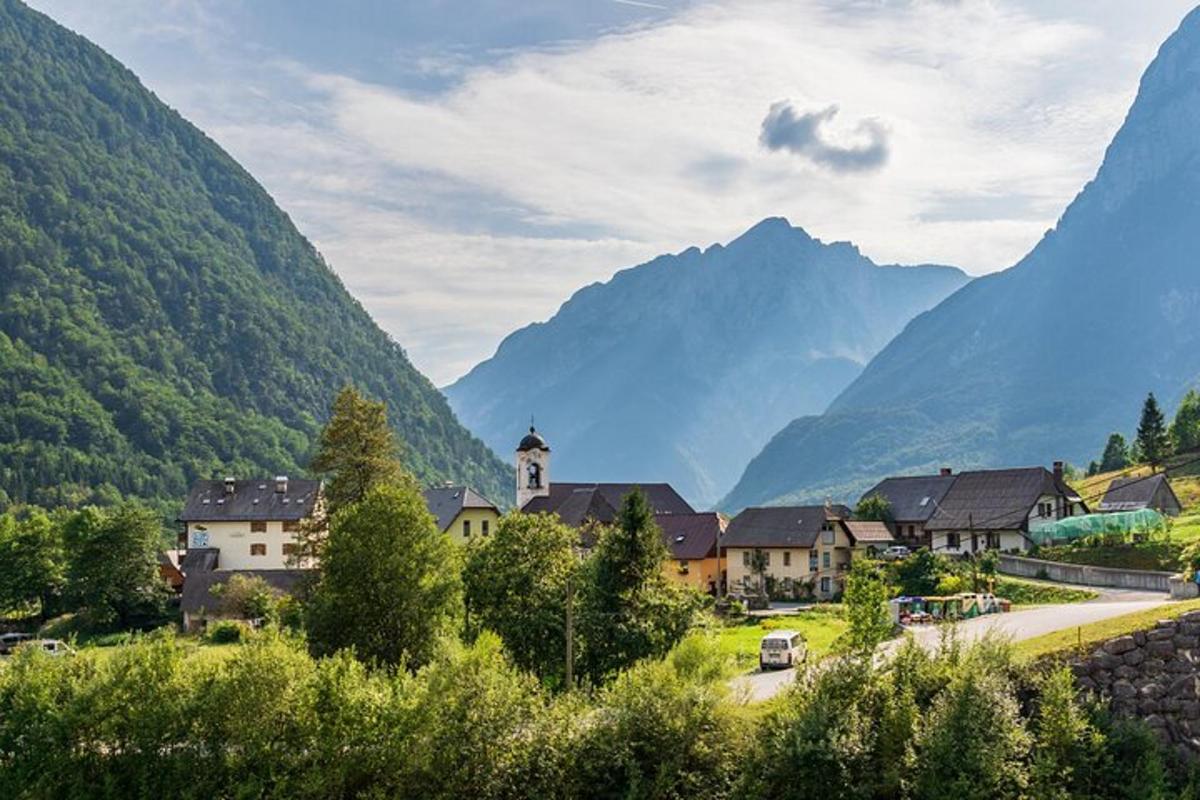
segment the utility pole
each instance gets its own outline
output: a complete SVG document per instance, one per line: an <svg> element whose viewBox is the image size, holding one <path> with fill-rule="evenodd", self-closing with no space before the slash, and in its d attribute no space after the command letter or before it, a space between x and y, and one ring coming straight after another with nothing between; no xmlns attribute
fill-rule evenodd
<svg viewBox="0 0 1200 800"><path fill-rule="evenodd" d="M567 577L566 592L565 627L565 680L568 691L574 688L573 671L573 629L574 625L573 612L574 575Z"/></svg>

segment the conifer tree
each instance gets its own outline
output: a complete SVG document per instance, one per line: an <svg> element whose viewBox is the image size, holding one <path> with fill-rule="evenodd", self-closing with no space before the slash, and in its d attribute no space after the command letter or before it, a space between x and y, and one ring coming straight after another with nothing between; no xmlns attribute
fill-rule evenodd
<svg viewBox="0 0 1200 800"><path fill-rule="evenodd" d="M1170 453L1170 442L1167 432L1164 416L1153 393L1149 393L1144 404L1137 434L1137 440L1138 448L1144 460L1154 466L1160 465Z"/></svg>
<svg viewBox="0 0 1200 800"><path fill-rule="evenodd" d="M1098 467L1098 472L1106 472L1125 469L1130 464L1130 454L1128 445L1123 435L1119 433L1112 433L1107 442Z"/></svg>
<svg viewBox="0 0 1200 800"><path fill-rule="evenodd" d="M330 475L324 492L327 514L332 517L340 509L361 500L375 487L399 482L403 473L400 459L401 451L394 434L387 421L385 404L367 399L352 387L348 386L341 390L334 402L331 417L321 434L317 452L310 465L312 471Z"/></svg>

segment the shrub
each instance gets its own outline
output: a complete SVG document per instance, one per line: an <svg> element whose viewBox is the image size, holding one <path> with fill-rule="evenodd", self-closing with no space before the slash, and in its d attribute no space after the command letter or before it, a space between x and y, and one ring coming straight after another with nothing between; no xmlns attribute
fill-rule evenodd
<svg viewBox="0 0 1200 800"><path fill-rule="evenodd" d="M206 632L206 637L212 644L232 644L248 641L252 635L252 629L243 622L231 620L219 620L209 625Z"/></svg>

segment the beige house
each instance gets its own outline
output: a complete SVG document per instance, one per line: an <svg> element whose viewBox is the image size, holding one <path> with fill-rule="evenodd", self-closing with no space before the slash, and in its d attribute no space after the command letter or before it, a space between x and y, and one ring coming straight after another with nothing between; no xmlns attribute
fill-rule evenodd
<svg viewBox="0 0 1200 800"><path fill-rule="evenodd" d="M500 515L498 508L479 493L467 486L445 485L426 489L423 494L428 508L437 521L439 529L461 545L474 539L485 538L495 531Z"/></svg>
<svg viewBox="0 0 1200 800"><path fill-rule="evenodd" d="M302 526L320 512L322 503L321 481L280 477L273 479L236 480L232 478L196 481L177 520L184 526L180 534L178 567L183 576L181 605L185 628L196 628L205 618L218 616L219 600L211 590L237 573L258 576L280 592L291 592L313 566L300 560L297 550Z"/></svg>
<svg viewBox="0 0 1200 800"><path fill-rule="evenodd" d="M886 527L881 535L875 524L861 525L860 531L871 531L871 542L858 542L847 523L851 515L850 509L841 505L820 506L749 508L739 514L730 522L721 543L731 594L754 594L770 588L774 597L814 597L826 600L840 594L852 559L870 547L885 546L891 542Z"/></svg>

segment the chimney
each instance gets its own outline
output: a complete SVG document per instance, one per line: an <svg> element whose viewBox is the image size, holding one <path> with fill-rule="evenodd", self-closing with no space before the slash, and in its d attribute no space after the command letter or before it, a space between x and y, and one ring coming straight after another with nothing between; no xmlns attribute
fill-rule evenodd
<svg viewBox="0 0 1200 800"><path fill-rule="evenodd" d="M285 474L281 476L276 476L275 481L275 491L278 493L286 493L288 485L288 478Z"/></svg>
<svg viewBox="0 0 1200 800"><path fill-rule="evenodd" d="M234 494L235 490L235 481L234 477L226 477L224 480L224 490L225 494L230 495Z"/></svg>
<svg viewBox="0 0 1200 800"><path fill-rule="evenodd" d="M1053 464L1053 474L1056 480L1063 481L1064 473L1064 461L1055 461Z"/></svg>
<svg viewBox="0 0 1200 800"><path fill-rule="evenodd" d="M944 477L952 476L952 469L948 467L942 467L940 470L940 475Z"/></svg>

